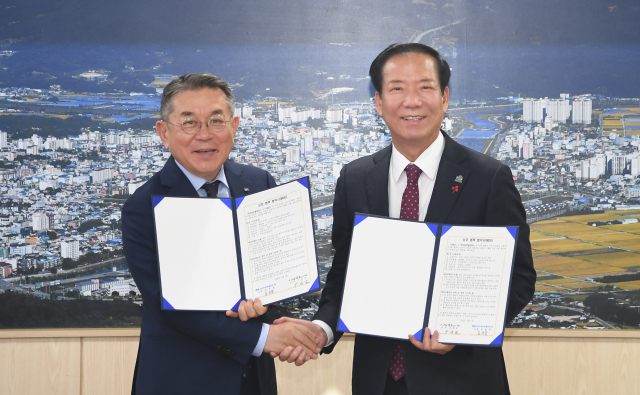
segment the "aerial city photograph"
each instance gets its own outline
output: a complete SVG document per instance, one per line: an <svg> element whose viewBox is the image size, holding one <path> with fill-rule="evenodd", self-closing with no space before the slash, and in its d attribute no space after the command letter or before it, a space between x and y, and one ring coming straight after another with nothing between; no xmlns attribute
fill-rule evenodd
<svg viewBox="0 0 640 395"><path fill-rule="evenodd" d="M377 112L368 67L377 54L393 42L420 42L439 50L451 66L450 101L441 129L460 144L499 160L510 168L527 216L537 278L534 299L506 327L517 328L584 330L640 329L640 74L639 6L628 0L610 4L589 0L576 10L560 2L490 0L477 2L462 0L403 0L390 7L385 1L309 2L303 12L295 0L282 0L277 8L260 1L219 2L193 1L176 14L167 0L130 5L72 0L45 3L33 0L0 1L0 329L35 328L140 327L142 299L123 253L121 211L125 200L161 169L170 155L155 130L163 87L183 73L210 72L228 81L236 98L235 115L241 119L229 159L268 170L278 184L309 176L320 280L323 285L333 258L331 239L335 185L343 165L393 144L389 130ZM281 302L272 308L277 314L312 320L320 297L320 292Z"/></svg>

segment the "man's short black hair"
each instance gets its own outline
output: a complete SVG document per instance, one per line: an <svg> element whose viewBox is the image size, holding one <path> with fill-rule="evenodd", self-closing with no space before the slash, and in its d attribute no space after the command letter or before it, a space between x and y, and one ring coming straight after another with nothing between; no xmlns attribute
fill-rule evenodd
<svg viewBox="0 0 640 395"><path fill-rule="evenodd" d="M438 70L438 76L441 92L443 93L449 82L451 74L450 68L448 64L438 51L429 46L419 43L396 43L389 46L377 56L371 65L369 72L370 77L376 91L382 96L382 90L383 69L388 60L394 56L402 54L415 53L421 53L430 56L435 60Z"/></svg>

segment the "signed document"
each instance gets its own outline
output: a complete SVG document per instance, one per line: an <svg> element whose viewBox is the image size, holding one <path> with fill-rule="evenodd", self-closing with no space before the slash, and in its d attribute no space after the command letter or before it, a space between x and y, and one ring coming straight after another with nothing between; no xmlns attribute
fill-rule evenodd
<svg viewBox="0 0 640 395"><path fill-rule="evenodd" d="M163 309L224 311L236 309L241 300L259 298L264 305L319 290L319 282L309 183L307 177L241 198L211 198L153 197L155 223Z"/></svg>
<svg viewBox="0 0 640 395"><path fill-rule="evenodd" d="M515 245L515 234L505 227L444 226L440 238L437 265L434 278L431 308L428 325L432 332L437 329L440 334L439 341L443 343L468 344L484 344L489 345L493 342L502 340Z"/></svg>
<svg viewBox="0 0 640 395"><path fill-rule="evenodd" d="M501 346L518 228L513 227L459 226L434 224L360 214L356 214L338 327L342 331L407 340L410 333L421 341L425 326L440 333L440 343ZM363 306L376 305L376 315L370 314Z"/></svg>
<svg viewBox="0 0 640 395"><path fill-rule="evenodd" d="M260 298L263 304L268 304L309 292L311 287L315 282L319 285L311 205L308 189L298 182L291 182L272 189L245 197L237 209L239 239L246 298Z"/></svg>

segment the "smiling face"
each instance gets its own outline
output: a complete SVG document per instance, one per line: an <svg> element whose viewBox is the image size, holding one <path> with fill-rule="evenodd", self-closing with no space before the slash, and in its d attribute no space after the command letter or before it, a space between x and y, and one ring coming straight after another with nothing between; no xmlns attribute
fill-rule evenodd
<svg viewBox="0 0 640 395"><path fill-rule="evenodd" d="M157 121L156 130L164 145L171 153L175 160L193 174L210 181L216 177L221 167L228 157L234 143L234 139L239 123L239 118L231 113L228 107L225 93L220 89L203 88L198 90L185 90L175 94L171 99L171 106L173 110L165 121L171 122ZM231 118L223 130L214 132L207 128L206 121L214 114L222 114L225 120ZM190 118L203 122L199 131L192 135L186 134L180 126L185 118Z"/></svg>
<svg viewBox="0 0 640 395"><path fill-rule="evenodd" d="M394 147L408 159L413 162L434 142L438 135L443 118L448 106L448 100L449 92L448 87L441 91L438 76L437 64L431 56L421 53L409 53L392 56L383 67L381 91L375 93L376 109L391 131Z"/></svg>

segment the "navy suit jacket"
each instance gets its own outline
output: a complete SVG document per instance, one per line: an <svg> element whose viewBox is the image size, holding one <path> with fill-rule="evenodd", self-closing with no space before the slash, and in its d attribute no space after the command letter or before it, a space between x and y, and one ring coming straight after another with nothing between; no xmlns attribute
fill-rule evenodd
<svg viewBox="0 0 640 395"><path fill-rule="evenodd" d="M262 324L258 319L242 322L236 318L227 318L224 312L161 311L156 242L151 196L198 197L197 192L171 156L160 172L154 175L127 200L122 210L122 231L126 259L143 299L143 314L138 358L133 386L136 394L239 394L241 378L251 360L257 364L261 393L265 395L277 394L274 362L266 353L257 358L251 356L260 336ZM227 161L223 164L232 197L238 197L270 188L276 185L272 176L266 171L253 167ZM211 240L211 250L215 251L215 240Z"/></svg>
<svg viewBox="0 0 640 395"><path fill-rule="evenodd" d="M425 221L444 224L471 225L520 226L507 315L507 322L513 319L527 304L533 295L536 275L534 270L526 216L509 167L494 159L461 146L444 133L445 145ZM313 318L324 321L333 328L336 343L342 334L336 330L355 212L389 216L388 181L391 153L390 146L374 154L354 161L344 166L337 182L333 209L334 217L332 240L335 250L335 255L319 305L319 310ZM479 394L496 395L509 393L501 348L487 347L457 346L444 356L419 350L408 342L402 342L407 386L410 394ZM361 335L356 335L353 366L352 388L354 395L382 394L395 342L393 339ZM332 352L335 343L322 351ZM462 176L462 183L455 182L456 176ZM457 193L452 193L452 186L459 186ZM384 234L380 234L380 243L384 243ZM370 307L375 315L375 306L362 306ZM393 317L378 317L383 320Z"/></svg>

